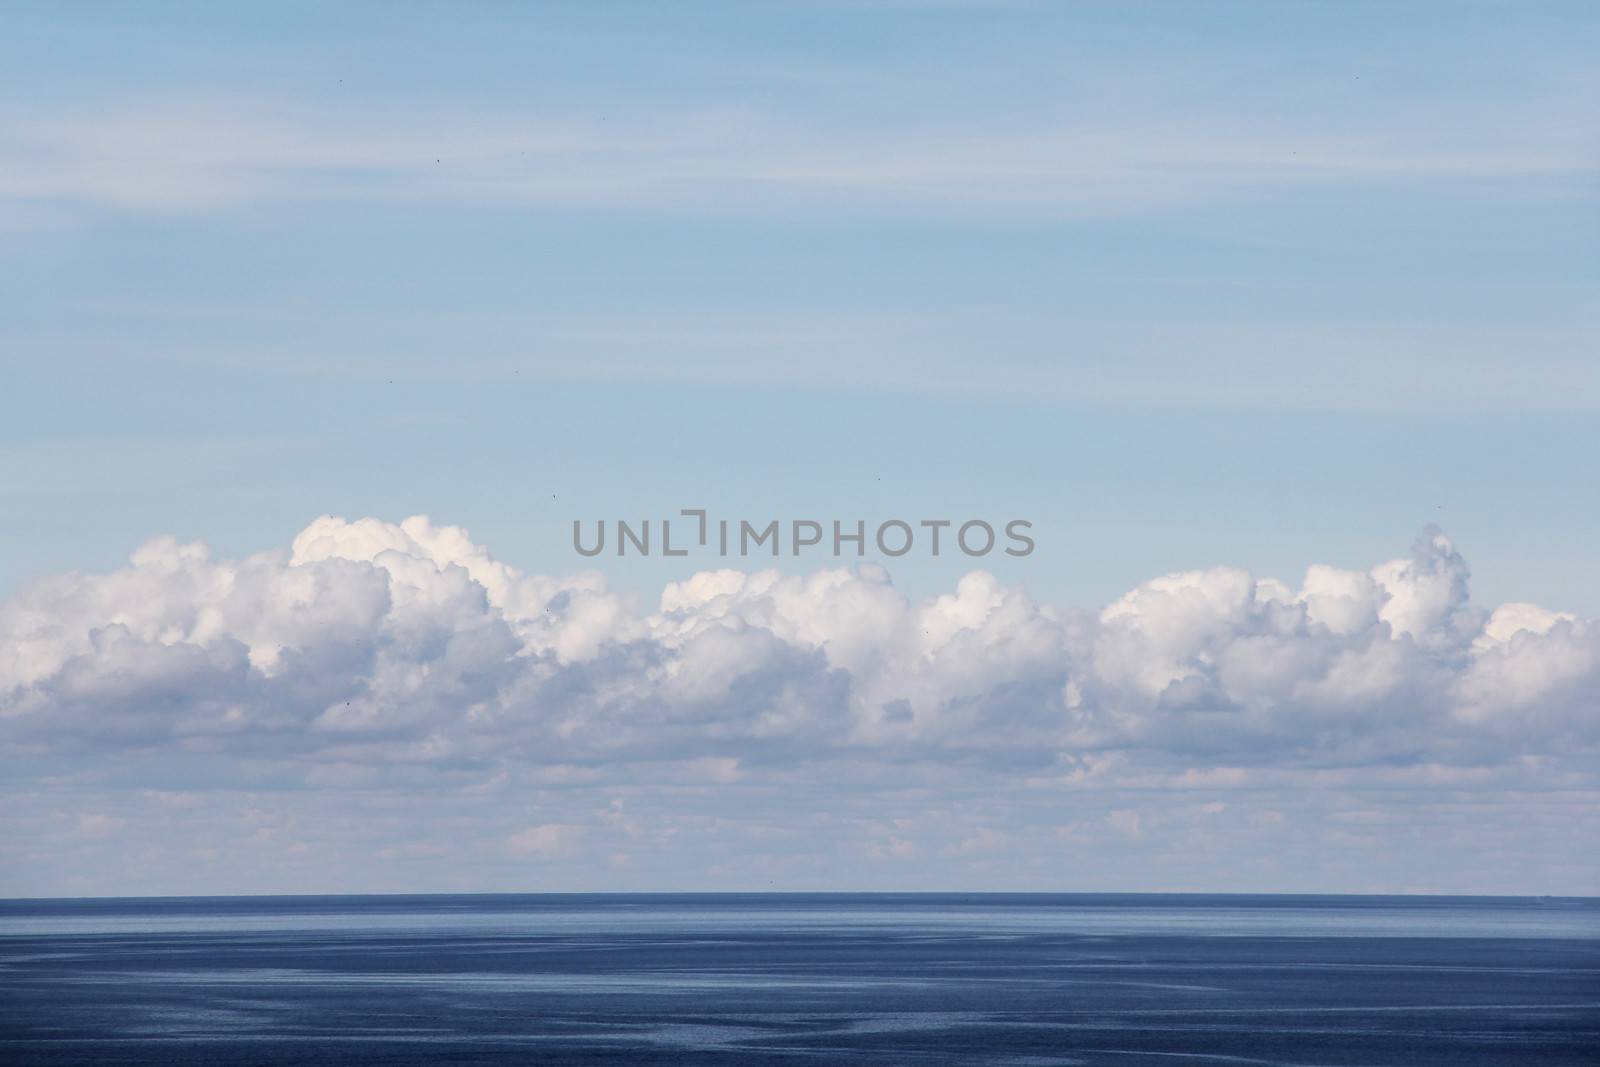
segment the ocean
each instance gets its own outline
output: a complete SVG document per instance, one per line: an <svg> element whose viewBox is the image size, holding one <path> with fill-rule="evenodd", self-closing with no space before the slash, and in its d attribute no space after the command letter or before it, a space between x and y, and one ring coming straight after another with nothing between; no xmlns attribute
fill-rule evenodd
<svg viewBox="0 0 1600 1067"><path fill-rule="evenodd" d="M115 899L0 901L0 1063L14 1064L608 1064L1205 1065L1600 1065L1600 900L1412 897L874 894L752 895L485 895Z"/></svg>

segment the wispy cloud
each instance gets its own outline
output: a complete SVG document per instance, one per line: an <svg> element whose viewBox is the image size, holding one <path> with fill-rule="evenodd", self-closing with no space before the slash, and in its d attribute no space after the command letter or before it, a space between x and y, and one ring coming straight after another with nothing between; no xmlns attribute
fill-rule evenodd
<svg viewBox="0 0 1600 1067"><path fill-rule="evenodd" d="M252 202L392 198L589 206L727 209L730 205L851 201L1078 216L1118 213L1186 200L1245 195L1289 184L1427 179L1516 179L1594 174L1600 149L1578 124L1445 130L1401 121L1383 129L1281 121L1262 125L1220 118L1081 113L1030 116L1030 122L951 119L946 123L818 122L758 110L582 111L514 116L474 111L405 113L379 108L331 110L289 101L250 99L206 106L159 101L49 114L11 112L0 117L0 199L11 204L164 212L213 211Z"/></svg>

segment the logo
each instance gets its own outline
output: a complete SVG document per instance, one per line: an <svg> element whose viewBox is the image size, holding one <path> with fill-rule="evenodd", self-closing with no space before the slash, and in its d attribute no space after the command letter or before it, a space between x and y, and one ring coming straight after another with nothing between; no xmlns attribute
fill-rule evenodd
<svg viewBox="0 0 1600 1067"><path fill-rule="evenodd" d="M705 509L681 509L678 519L606 520L572 520L572 541L576 553L589 558L604 554L673 557L712 553L723 558L767 555L863 557L870 543L883 556L900 557L916 552L935 557L958 552L969 557L983 557L998 550L1011 557L1028 557L1035 549L1029 520L1015 519L997 523L975 518L959 522L946 519L887 519L869 527L867 520L765 519L711 519Z"/></svg>

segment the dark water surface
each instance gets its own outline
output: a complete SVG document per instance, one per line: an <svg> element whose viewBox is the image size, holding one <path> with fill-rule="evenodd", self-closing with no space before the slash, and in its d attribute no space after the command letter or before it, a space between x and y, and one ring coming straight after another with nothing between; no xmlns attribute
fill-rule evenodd
<svg viewBox="0 0 1600 1067"><path fill-rule="evenodd" d="M1424 1065L1600 1064L1600 900L1475 898L890 895L606 896L595 895L234 898L0 902L0 1062L7 1064L796 1064L1229 1064Z"/></svg>

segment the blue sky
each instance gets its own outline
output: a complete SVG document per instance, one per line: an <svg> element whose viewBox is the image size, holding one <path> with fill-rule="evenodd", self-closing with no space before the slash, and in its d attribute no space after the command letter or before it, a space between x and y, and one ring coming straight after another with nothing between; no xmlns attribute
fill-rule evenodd
<svg viewBox="0 0 1600 1067"><path fill-rule="evenodd" d="M572 519L658 518L696 505L747 518L1028 518L1038 534L1034 556L983 565L1039 603L1094 612L1159 574L1228 565L1298 586L1311 563L1364 572L1437 523L1469 564L1472 602L1600 616L1600 367L1600 210L1600 19L1587 4L816 3L731 4L12 6L0 43L0 374L0 599L52 574L113 571L152 535L205 541L218 559L284 548L318 515L456 523L521 573L555 575L601 565L612 589L651 604L707 560L579 560L569 548ZM896 588L913 601L952 590L971 561L913 555L890 566Z"/></svg>

